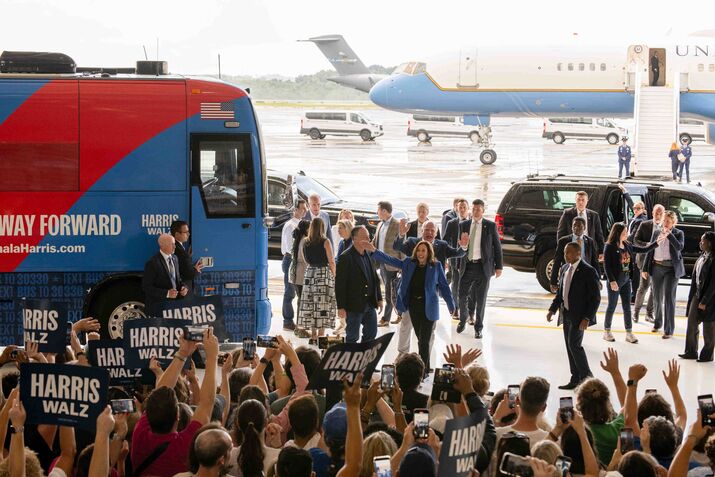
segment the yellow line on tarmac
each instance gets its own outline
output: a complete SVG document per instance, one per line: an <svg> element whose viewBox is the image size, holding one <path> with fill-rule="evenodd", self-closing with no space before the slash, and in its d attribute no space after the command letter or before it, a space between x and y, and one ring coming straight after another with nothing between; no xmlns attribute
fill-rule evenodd
<svg viewBox="0 0 715 477"><path fill-rule="evenodd" d="M502 310L521 311L527 311L540 313L542 310L535 308L513 307L500 306L496 305L492 305L491 308L498 308ZM684 320L688 318L684 316L676 316L675 319ZM605 316L605 312L598 312L596 316ZM613 316L623 316L622 312L616 312ZM544 317L548 309L548 308L544 308L543 311Z"/></svg>
<svg viewBox="0 0 715 477"><path fill-rule="evenodd" d="M494 326L505 327L519 328L534 329L545 329L557 331L561 328L554 325L529 325L506 323L495 323ZM654 333L647 331L633 331L634 334L646 335L659 336L659 333ZM587 329L586 331L594 333L602 333L604 330L596 329ZM679 334L677 333L672 336L681 337L685 337L685 334ZM625 331L616 330L611 333L625 333Z"/></svg>

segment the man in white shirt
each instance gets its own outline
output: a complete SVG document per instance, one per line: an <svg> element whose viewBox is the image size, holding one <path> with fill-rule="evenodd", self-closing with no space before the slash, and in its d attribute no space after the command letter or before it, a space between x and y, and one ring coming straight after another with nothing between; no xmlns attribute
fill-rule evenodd
<svg viewBox="0 0 715 477"><path fill-rule="evenodd" d="M377 214L381 221L377 228L373 242L374 246L379 250L390 256L399 259L404 258L404 255L393 246L395 240L399 235L399 222L392 217L392 203L385 201L378 202ZM397 276L399 269L388 265L380 264L379 269L385 290L384 296L386 303L383 316L378 324L378 327L384 327L389 325L390 318L394 307L393 298L396 294ZM400 321L399 316L396 323Z"/></svg>
<svg viewBox="0 0 715 477"><path fill-rule="evenodd" d="M321 197L317 194L310 194L308 201L309 209L306 213L303 219L311 221L315 218L320 218L324 221L326 237L333 243L330 218L327 212L321 210Z"/></svg>
<svg viewBox="0 0 715 477"><path fill-rule="evenodd" d="M283 329L289 331L295 330L293 300L296 294L295 288L289 281L289 272L292 260L293 237L293 233L297 227L302 217L306 216L307 208L306 200L298 199L292 217L283 226L281 238L282 268L284 276L284 290L282 310L283 320Z"/></svg>
<svg viewBox="0 0 715 477"><path fill-rule="evenodd" d="M161 311L160 307L163 302L184 297L188 294L188 289L184 284L180 272L178 258L174 255L175 245L175 238L169 234L163 234L158 237L159 252L150 258L145 264L142 285L145 296L145 308L150 316Z"/></svg>

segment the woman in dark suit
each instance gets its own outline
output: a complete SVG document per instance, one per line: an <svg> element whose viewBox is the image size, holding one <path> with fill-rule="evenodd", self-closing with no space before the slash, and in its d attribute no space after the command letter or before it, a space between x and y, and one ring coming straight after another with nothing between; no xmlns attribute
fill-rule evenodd
<svg viewBox="0 0 715 477"><path fill-rule="evenodd" d="M373 260L401 269L401 279L398 290L396 307L398 312L403 313L403 324L406 317L405 313L409 311L409 319L417 337L419 353L425 365L425 375L430 368L430 352L429 345L434 329L435 323L439 318L439 296L441 295L448 307L451 315L455 309L455 304L441 263L437 261L431 243L422 240L415 247L411 256L402 260L389 256L378 250L371 244L366 245L366 249L370 252Z"/></svg>
<svg viewBox="0 0 715 477"><path fill-rule="evenodd" d="M678 355L684 359L695 359L699 362L708 362L713 361L713 351L715 347L715 258L713 254L715 247L715 232L709 231L701 236L700 247L702 252L695 265L692 275L692 279L688 301L686 344L685 353ZM698 356L699 327L702 322L705 345Z"/></svg>
<svg viewBox="0 0 715 477"><path fill-rule="evenodd" d="M645 253L655 248L664 240L666 236L660 236L645 247L641 247L628 242L628 228L624 222L616 222L612 227L604 249L604 266L608 284L607 288L608 298L608 304L605 316L604 333L603 339L610 342L616 341L611 332L612 320L620 295L626 333L626 341L630 343L638 343L637 339L632 332L632 325L630 301L631 293L631 280L632 264L631 257L638 253Z"/></svg>

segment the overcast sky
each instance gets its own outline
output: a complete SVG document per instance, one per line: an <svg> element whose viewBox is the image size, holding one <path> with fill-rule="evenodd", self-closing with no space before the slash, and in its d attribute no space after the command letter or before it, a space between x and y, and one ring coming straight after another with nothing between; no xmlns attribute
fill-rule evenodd
<svg viewBox="0 0 715 477"><path fill-rule="evenodd" d="M371 1L317 0L120 0L0 0L0 50L60 51L69 54L82 66L129 66L144 56L142 46L146 46L150 59L156 58L156 40L158 36L160 58L168 61L170 70L179 73L216 73L216 56L221 53L223 73L255 75L277 74L287 76L312 73L331 66L314 45L295 41L324 34L342 33L365 64L395 65L413 59L421 59L466 45L502 45L567 44L577 42L616 44L675 42L696 31L715 30L715 0L685 0L673 3L667 8L655 1L570 0L528 1L490 0L453 1L393 0Z"/></svg>

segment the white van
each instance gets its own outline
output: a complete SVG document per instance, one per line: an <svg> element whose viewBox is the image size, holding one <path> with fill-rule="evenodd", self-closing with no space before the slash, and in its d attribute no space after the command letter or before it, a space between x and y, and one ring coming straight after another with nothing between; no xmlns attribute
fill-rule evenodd
<svg viewBox="0 0 715 477"><path fill-rule="evenodd" d="M621 137L628 135L626 130L614 124L611 120L603 118L548 118L544 120L544 124L542 137L553 140L557 144L562 144L567 138L582 139L605 139L608 143L613 145L618 144Z"/></svg>
<svg viewBox="0 0 715 477"><path fill-rule="evenodd" d="M682 144L688 143L689 144L696 140L705 140L705 134L706 130L705 123L702 121L687 119L681 119L679 126L679 139Z"/></svg>
<svg viewBox="0 0 715 477"><path fill-rule="evenodd" d="M417 137L420 142L425 143L430 141L432 137L463 137L468 138L474 143L479 143L479 135L477 131L478 127L476 126L465 125L462 116L444 116L422 115L409 115L408 122L407 136Z"/></svg>
<svg viewBox="0 0 715 477"><path fill-rule="evenodd" d="M327 135L345 136L354 135L358 135L365 141L369 141L384 134L382 125L372 120L361 112L339 111L311 111L305 112L301 120L300 133L308 135L312 140L323 139Z"/></svg>

